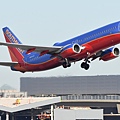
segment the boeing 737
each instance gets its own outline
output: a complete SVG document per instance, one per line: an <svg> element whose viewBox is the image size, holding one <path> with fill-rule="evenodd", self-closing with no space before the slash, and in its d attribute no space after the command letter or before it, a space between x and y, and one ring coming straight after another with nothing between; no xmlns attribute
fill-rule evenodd
<svg viewBox="0 0 120 120"><path fill-rule="evenodd" d="M110 60L118 57L120 52L119 53L119 48L115 47L115 45L120 43L120 22L117 22L110 24L92 31L62 42L58 42L54 44L54 45L50 47L46 46L26 45L21 43L21 42L15 35L8 27L4 27L3 30L4 35L6 42L0 42L0 45L7 46L9 51L12 62L0 62L0 65L7 66L11 67L11 70L15 71L19 71L23 73L25 72L29 72L40 71L51 69L57 67L62 66L65 68L70 67L72 62L73 63L74 63L81 60L83 61L81 64L81 68L85 68L83 69L88 70L90 65L90 62L97 59L105 61L109 61Z"/></svg>

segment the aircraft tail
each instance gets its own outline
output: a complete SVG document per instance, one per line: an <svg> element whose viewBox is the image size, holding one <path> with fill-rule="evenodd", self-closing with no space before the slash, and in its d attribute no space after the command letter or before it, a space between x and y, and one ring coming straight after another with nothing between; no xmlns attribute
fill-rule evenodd
<svg viewBox="0 0 120 120"><path fill-rule="evenodd" d="M12 61L15 62L21 62L24 60L22 60L24 57L24 53L26 53L22 50L18 48L10 47L8 45L8 48L10 55ZM13 33L8 27L4 27L6 28L3 28L3 31L6 42L18 44L22 44L20 41Z"/></svg>

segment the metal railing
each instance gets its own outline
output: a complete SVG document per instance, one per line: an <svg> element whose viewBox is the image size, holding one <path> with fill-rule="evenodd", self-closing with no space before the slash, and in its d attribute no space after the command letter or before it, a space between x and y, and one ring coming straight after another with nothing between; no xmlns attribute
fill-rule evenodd
<svg viewBox="0 0 120 120"><path fill-rule="evenodd" d="M120 100L120 95L69 95L65 96L61 96L61 99L64 100Z"/></svg>

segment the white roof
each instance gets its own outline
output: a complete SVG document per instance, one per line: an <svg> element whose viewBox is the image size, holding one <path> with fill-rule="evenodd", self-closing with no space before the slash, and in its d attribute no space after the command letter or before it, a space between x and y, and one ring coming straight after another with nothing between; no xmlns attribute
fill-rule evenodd
<svg viewBox="0 0 120 120"><path fill-rule="evenodd" d="M38 98L34 97L30 97L26 98L0 98L0 109L1 111L14 112L20 111L24 110L38 107L43 106L44 106L57 103L60 102L61 102L61 98L59 97L36 97ZM17 100L21 103L20 104L16 104Z"/></svg>

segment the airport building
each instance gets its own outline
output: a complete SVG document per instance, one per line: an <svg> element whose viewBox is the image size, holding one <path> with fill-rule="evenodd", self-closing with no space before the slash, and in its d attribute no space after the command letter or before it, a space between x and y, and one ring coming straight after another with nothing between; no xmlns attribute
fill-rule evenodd
<svg viewBox="0 0 120 120"><path fill-rule="evenodd" d="M25 91L27 92L29 96L37 96L48 97L53 96L55 97L60 96L61 98L61 102L60 102L55 105L60 106L68 107L77 108L75 107L85 109L86 107L91 109L92 110L98 110L98 109L102 111L103 109L103 116L104 120L116 120L120 119L120 75L105 75L103 76L76 76L56 77L21 77L20 80L20 89L21 91ZM67 116L67 118L65 116L65 119L71 119ZM68 112L67 110L65 114ZM62 113L60 110L59 113L60 111L62 115ZM72 112L75 113L75 111ZM89 114L91 112L90 110ZM87 119L89 118L84 118Z"/></svg>
<svg viewBox="0 0 120 120"><path fill-rule="evenodd" d="M19 92L14 90L10 91L7 94L7 90L1 90L0 105L0 120L104 120L119 120L120 118L120 86L119 88L120 82L120 76L118 75L112 75L108 76L78 76L56 77L24 77L20 78L20 91L24 91L23 92Z"/></svg>
<svg viewBox="0 0 120 120"><path fill-rule="evenodd" d="M111 75L107 76L77 76L59 77L21 77L20 80L20 91L27 91L28 95L37 95L35 96L46 95L81 95L85 94L90 95L90 94L92 95L103 94L101 95L116 94L120 94L120 76L118 75Z"/></svg>

